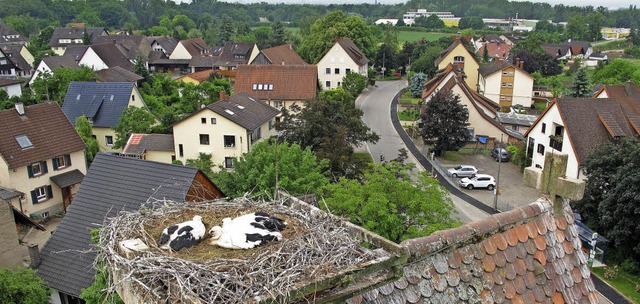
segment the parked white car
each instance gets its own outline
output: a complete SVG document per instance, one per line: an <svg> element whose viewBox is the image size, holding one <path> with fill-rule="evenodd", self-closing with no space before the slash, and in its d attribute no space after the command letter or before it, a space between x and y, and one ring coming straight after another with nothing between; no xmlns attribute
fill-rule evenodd
<svg viewBox="0 0 640 304"><path fill-rule="evenodd" d="M475 188L487 188L488 190L492 190L496 187L496 182L493 176L485 174L477 174L472 177L464 178L459 181L459 186L471 190Z"/></svg>
<svg viewBox="0 0 640 304"><path fill-rule="evenodd" d="M460 177L470 177L476 174L478 171L474 166L468 165L460 165L454 168L451 168L447 170L448 174L455 178Z"/></svg>

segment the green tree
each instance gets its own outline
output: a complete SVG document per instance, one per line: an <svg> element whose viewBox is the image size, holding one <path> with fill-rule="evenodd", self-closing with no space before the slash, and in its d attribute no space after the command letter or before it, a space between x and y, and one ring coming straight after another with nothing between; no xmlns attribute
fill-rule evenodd
<svg viewBox="0 0 640 304"><path fill-rule="evenodd" d="M273 34L272 37L272 45L275 46L282 45L286 43L287 39L287 32L283 22L282 22L278 20L273 23L272 22L271 29Z"/></svg>
<svg viewBox="0 0 640 304"><path fill-rule="evenodd" d="M437 15L433 14L427 17L422 16L415 19L415 25L420 27L424 27L428 29L438 29L443 28L445 27L444 23Z"/></svg>
<svg viewBox="0 0 640 304"><path fill-rule="evenodd" d="M87 67L83 67L75 70L74 69L62 68L55 69L52 74L50 73L43 73L38 76L31 86L38 101L54 101L61 105L64 99L64 97L71 81L90 81L95 80L95 73Z"/></svg>
<svg viewBox="0 0 640 304"><path fill-rule="evenodd" d="M409 89L413 98L418 98L422 97L422 95L426 81L429 79L427 75L423 73L414 73L410 80Z"/></svg>
<svg viewBox="0 0 640 304"><path fill-rule="evenodd" d="M640 165L640 142L633 140L626 140L619 143L605 143L598 146L585 161L585 167L588 178L586 184L585 194L582 200L572 204L573 209L581 214L585 223L595 230L601 232L611 241L618 252L624 253L624 257L632 257L636 262L640 262L640 213L636 212L640 203L640 199L636 193L640 193Z"/></svg>
<svg viewBox="0 0 640 304"><path fill-rule="evenodd" d="M615 58L607 64L603 66L598 66L592 76L593 83L602 84L622 84L630 80L636 84L640 84L640 70L631 62L627 60L619 58Z"/></svg>
<svg viewBox="0 0 640 304"><path fill-rule="evenodd" d="M21 16L11 15L13 16L8 16L3 20L7 25L15 30L25 37L29 37L33 34L35 34L39 31L37 20L29 15L19 15Z"/></svg>
<svg viewBox="0 0 640 304"><path fill-rule="evenodd" d="M141 54L137 54L135 58L133 69L133 72L144 78L137 82L138 86L138 87L142 87L143 84L147 82L151 81L151 74L149 70L147 68L144 63L144 59Z"/></svg>
<svg viewBox="0 0 640 304"><path fill-rule="evenodd" d="M235 34L233 25L233 21L229 16L225 15L222 19L220 24L219 33L218 35L220 44L224 45L227 42L232 42Z"/></svg>
<svg viewBox="0 0 640 304"><path fill-rule="evenodd" d="M91 163L96 155L99 151L99 146L97 140L93 137L93 133L91 124L87 118L83 115L76 118L75 123L75 128L78 133L87 146L86 155L87 163Z"/></svg>
<svg viewBox="0 0 640 304"><path fill-rule="evenodd" d="M201 152L198 154L198 158L194 159L187 159L185 163L186 166L195 167L199 169L206 175L210 177L214 175L212 169L214 165L212 161L212 155L208 153L205 153Z"/></svg>
<svg viewBox="0 0 640 304"><path fill-rule="evenodd" d="M329 50L335 43L336 39L342 37L351 39L364 53L367 57L372 58L375 53L375 44L372 31L361 17L353 16L348 16L341 11L332 11L324 17L316 20L310 28L308 35L303 35L303 40L299 50L300 55L308 62L313 63L317 63Z"/></svg>
<svg viewBox="0 0 640 304"><path fill-rule="evenodd" d="M123 148L131 134L136 133L151 133L155 124L157 123L155 116L146 109L130 106L124 110L117 124L113 128L116 134L116 138L113 147L115 149Z"/></svg>
<svg viewBox="0 0 640 304"><path fill-rule="evenodd" d="M598 12L592 12L587 15L586 20L588 27L589 41L593 41L600 40L602 36L601 33L601 29L605 21L605 17L602 13Z"/></svg>
<svg viewBox="0 0 640 304"><path fill-rule="evenodd" d="M252 33L255 38L256 44L257 44L259 49L267 48L273 46L272 42L272 38L273 34L271 27L264 26L256 28L252 32Z"/></svg>
<svg viewBox="0 0 640 304"><path fill-rule="evenodd" d="M411 71L424 73L428 75L434 75L437 69L434 63L444 49L444 48L438 45L429 45L421 52L417 60L411 62Z"/></svg>
<svg viewBox="0 0 640 304"><path fill-rule="evenodd" d="M465 29L470 28L476 30L478 30L484 28L484 23L481 17L475 16L465 16L467 17L463 17L460 19L458 27L461 29Z"/></svg>
<svg viewBox="0 0 640 304"><path fill-rule="evenodd" d="M355 97L359 96L366 87L367 85L367 77L363 76L358 73L350 71L345 76L342 81L342 88L346 91L350 93Z"/></svg>
<svg viewBox="0 0 640 304"><path fill-rule="evenodd" d="M326 202L326 207L335 214L346 217L353 223L398 243L404 240L428 235L436 231L455 227L460 225L453 217L455 209L447 191L427 172L416 173L411 165L406 165L396 162L382 164L372 164L372 168L369 172L365 173L362 181L350 179L341 178L338 183L327 185L322 192Z"/></svg>
<svg viewBox="0 0 640 304"><path fill-rule="evenodd" d="M10 269L0 268L0 303L33 304L44 304L48 303L50 292L43 280L36 275L35 271L28 268Z"/></svg>
<svg viewBox="0 0 640 304"><path fill-rule="evenodd" d="M213 179L223 192L232 197L242 196L246 192L269 196L273 195L277 182L279 188L284 190L293 195L301 195L313 193L330 182L327 174L328 162L317 158L310 148L303 149L299 145L280 142L276 144L276 140L266 140L253 146L251 150L239 158L233 160L234 171L228 171L224 169L214 175Z"/></svg>
<svg viewBox="0 0 640 304"><path fill-rule="evenodd" d="M571 87L570 96L573 97L589 97L593 95L593 92L591 91L585 68L579 68L575 74L573 80L573 86Z"/></svg>
<svg viewBox="0 0 640 304"><path fill-rule="evenodd" d="M472 140L471 136L467 128L469 125L468 120L469 116L468 109L460 101L460 97L449 92L445 93L439 92L427 103L425 111L421 118L424 123L422 131L422 136L426 142L430 142L434 144L434 149L439 152L452 151L456 151L463 147L468 141Z"/></svg>
<svg viewBox="0 0 640 304"><path fill-rule="evenodd" d="M589 28L587 22L584 17L580 14L575 14L569 17L566 30L565 30L567 38L575 40L589 40Z"/></svg>
<svg viewBox="0 0 640 304"><path fill-rule="evenodd" d="M397 54L390 45L384 44L379 47L379 48L374 61L376 66L379 67L384 68L384 75L386 76L390 75L391 71L397 67L397 59L396 61Z"/></svg>

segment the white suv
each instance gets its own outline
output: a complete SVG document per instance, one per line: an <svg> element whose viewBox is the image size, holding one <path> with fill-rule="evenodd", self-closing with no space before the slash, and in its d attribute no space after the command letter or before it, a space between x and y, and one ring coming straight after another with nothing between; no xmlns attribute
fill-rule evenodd
<svg viewBox="0 0 640 304"><path fill-rule="evenodd" d="M490 175L484 174L477 174L472 177L464 178L459 181L459 186L471 190L475 188L486 188L492 190L495 188L496 184L494 177Z"/></svg>

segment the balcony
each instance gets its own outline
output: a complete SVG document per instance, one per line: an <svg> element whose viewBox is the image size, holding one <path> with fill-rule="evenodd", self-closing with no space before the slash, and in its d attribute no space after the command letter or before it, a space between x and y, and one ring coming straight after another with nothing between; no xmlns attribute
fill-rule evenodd
<svg viewBox="0 0 640 304"><path fill-rule="evenodd" d="M562 151L562 147L563 141L562 143L563 137L560 135L553 135L548 137L550 138L549 142L549 146L554 149L560 151Z"/></svg>

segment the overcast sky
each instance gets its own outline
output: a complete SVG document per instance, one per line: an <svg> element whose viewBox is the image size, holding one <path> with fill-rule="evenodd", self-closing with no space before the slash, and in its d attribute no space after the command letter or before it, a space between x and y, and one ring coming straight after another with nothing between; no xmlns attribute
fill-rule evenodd
<svg viewBox="0 0 640 304"><path fill-rule="evenodd" d="M610 9L623 8L627 8L633 4L638 5L638 0L609 0L605 1L599 0L527 0L533 2L546 2L552 5L561 4L572 6L584 6L591 5L595 7L601 6L609 7ZM219 1L235 3L253 3L260 2L275 3L298 4L306 3L307 4L320 4L324 5L333 4L349 3L353 4L366 3L374 3L376 0L217 0ZM407 2L404 0L377 0L380 4L397 4ZM173 0L176 2L190 2L190 0Z"/></svg>

